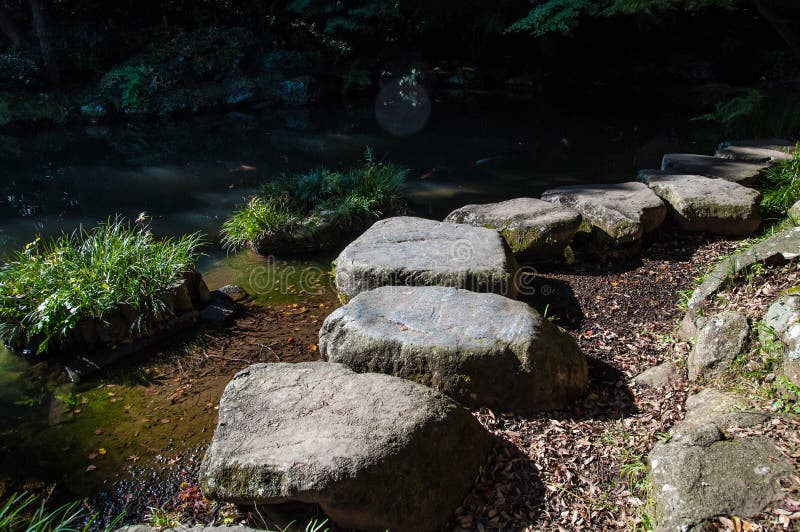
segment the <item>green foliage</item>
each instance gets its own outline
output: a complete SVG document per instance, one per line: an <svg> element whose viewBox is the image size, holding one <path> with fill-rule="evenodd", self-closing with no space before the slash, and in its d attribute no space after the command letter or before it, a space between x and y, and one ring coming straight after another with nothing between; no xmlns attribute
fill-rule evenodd
<svg viewBox="0 0 800 532"><path fill-rule="evenodd" d="M759 89L750 89L746 92L723 98L715 104L714 110L695 119L709 122L714 128L708 135L717 143L720 137L742 138L795 137L800 133L800 96L794 91L767 91Z"/></svg>
<svg viewBox="0 0 800 532"><path fill-rule="evenodd" d="M371 150L367 150L364 163L343 173L321 168L299 175L283 176L265 185L259 195L249 200L246 206L232 214L222 227L222 243L231 250L247 246L258 248L270 241L299 241L316 238L324 231L334 228L338 231L348 231L363 226L366 221L374 221L385 214L401 212L406 204L403 197L407 171L392 164L375 161Z"/></svg>
<svg viewBox="0 0 800 532"><path fill-rule="evenodd" d="M125 303L144 315L164 312L164 304L160 297L168 286L180 278L198 257L203 238L197 233L176 239L156 240L146 225L111 220L92 230L80 230L45 243L38 239L28 245L0 269L0 337L7 345L32 344L38 353L46 352L52 340L66 340L82 319L102 319Z"/></svg>
<svg viewBox="0 0 800 532"><path fill-rule="evenodd" d="M139 64L126 64L113 69L103 76L100 82L101 89L108 91L117 92L120 99L122 109L126 112L133 113L143 112L147 110L153 92L160 82L153 67L143 63Z"/></svg>
<svg viewBox="0 0 800 532"><path fill-rule="evenodd" d="M676 10L697 11L705 8L714 7L729 9L733 7L734 0L653 0L649 1L635 0L543 0L530 10L527 16L517 21L507 29L511 32L526 32L541 36L552 32L569 33L579 25L581 19L585 17L608 17L620 15L651 15L655 13Z"/></svg>
<svg viewBox="0 0 800 532"><path fill-rule="evenodd" d="M766 211L785 215L791 206L800 199L800 143L792 151L793 158L771 167L764 171L762 179L762 206Z"/></svg>
<svg viewBox="0 0 800 532"><path fill-rule="evenodd" d="M6 502L0 508L0 532L84 532L98 529L94 524L97 519L97 515L90 515L80 501L64 505L52 511L47 510L45 501L40 501L36 495L24 493L20 494L12 494ZM116 529L123 516L121 514L109 524L99 529L106 532Z"/></svg>
<svg viewBox="0 0 800 532"><path fill-rule="evenodd" d="M322 21L323 32L330 35L336 34L371 33L393 20L402 21L402 15L400 9L400 3L394 0L355 0L335 2L330 2L326 0L291 0L288 4L288 10L306 18L316 19Z"/></svg>

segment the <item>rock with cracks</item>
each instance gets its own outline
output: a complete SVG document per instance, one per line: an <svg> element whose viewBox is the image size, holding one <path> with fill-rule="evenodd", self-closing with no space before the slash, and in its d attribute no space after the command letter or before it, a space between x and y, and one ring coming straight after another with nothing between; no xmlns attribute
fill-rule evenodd
<svg viewBox="0 0 800 532"><path fill-rule="evenodd" d="M446 287L385 287L362 293L326 318L320 333L320 352L327 361L343 363L357 371L387 373L431 386L473 409L488 407L492 409L522 413L561 408L582 394L587 382L587 363L574 339L524 303L493 294L482 294Z"/></svg>
<svg viewBox="0 0 800 532"><path fill-rule="evenodd" d="M751 185L755 183L761 173L768 165L764 163L754 163L738 161L724 158L693 154L668 154L663 157L661 170L677 174L698 175L730 181L744 185Z"/></svg>
<svg viewBox="0 0 800 532"><path fill-rule="evenodd" d="M600 242L627 243L637 241L647 232L654 230L662 224L667 212L664 203L645 184L635 182L616 184L586 185L567 186L546 191L542 196L543 200L569 207L578 211L592 228L594 234Z"/></svg>
<svg viewBox="0 0 800 532"><path fill-rule="evenodd" d="M491 229L411 217L396 217L379 221L344 249L336 260L335 283L341 297L345 302L361 292L388 285L427 286L433 285L458 287L479 292L492 292L515 297L517 292L516 279L517 265L516 261L499 233Z"/></svg>
<svg viewBox="0 0 800 532"><path fill-rule="evenodd" d="M669 205L677 223L684 231L741 236L751 234L761 223L759 204L761 196L757 191L729 181L693 175L672 174L662 171L645 170L638 173L638 179L646 184L663 200Z"/></svg>
<svg viewBox="0 0 800 532"><path fill-rule="evenodd" d="M747 317L739 312L727 311L711 317L698 320L699 330L694 347L688 357L687 363L689 381L696 381L711 375L718 374L731 366L735 358L745 350L749 334L749 327Z"/></svg>
<svg viewBox="0 0 800 532"><path fill-rule="evenodd" d="M267 505L295 501L319 505L336 524L345 528L399 531L440 530L471 488L488 456L491 445L490 435L468 411L450 399L425 386L391 376L376 374L358 374L341 364L315 362L257 364L238 373L228 385L220 401L219 424L200 468L200 481L205 497L247 505Z"/></svg>
<svg viewBox="0 0 800 532"><path fill-rule="evenodd" d="M572 240L581 224L581 215L573 209L533 198L518 198L498 203L474 205L467 205L456 210L449 214L445 221L495 229L499 231L513 252L521 259L527 261L535 261L559 258Z"/></svg>
<svg viewBox="0 0 800 532"><path fill-rule="evenodd" d="M800 295L789 294L782 297L770 306L764 318L764 323L769 327L785 346L785 353L783 362L782 373L795 385L800 386Z"/></svg>
<svg viewBox="0 0 800 532"><path fill-rule="evenodd" d="M656 443L649 457L658 531L687 530L717 516L753 517L781 497L781 481L791 476L793 468L771 440L763 437L729 437L729 428L736 426L746 428L768 421L769 416L749 409L734 396L708 388L688 399L686 419L671 430L672 437L669 441Z"/></svg>

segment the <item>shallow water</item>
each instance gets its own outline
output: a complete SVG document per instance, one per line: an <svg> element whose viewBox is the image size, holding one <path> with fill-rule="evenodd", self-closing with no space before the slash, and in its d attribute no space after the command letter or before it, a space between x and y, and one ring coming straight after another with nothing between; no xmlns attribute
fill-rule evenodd
<svg viewBox="0 0 800 532"><path fill-rule="evenodd" d="M410 168L409 197L413 214L440 219L459 205L537 194L556 185L632 180L637 168L656 166L663 153L691 147L690 114L672 95L601 90L559 98L559 102L498 102L481 98L458 106L434 101L430 117L421 133L405 137L392 136L377 123L372 107L270 110L160 122L78 126L23 136L0 136L0 252L7 253L40 235L52 235L120 215L133 219L144 211L152 217L153 231L162 236L203 230L213 243L224 218L265 180L285 172L305 170L320 165L342 167L356 163L368 145L377 156ZM29 447L37 468L14 467L16 456L0 456L3 477L30 482L72 482L87 469L87 454L108 462L105 471L117 470L130 456L121 456L113 446L129 451L141 430L149 435L140 444L169 439L176 421L192 427L181 432L184 446L194 443L198 432L211 426L205 395L188 404L178 421L144 417L150 386L123 376L82 383L77 405L73 389L30 390L20 377L29 365L0 349L0 436L15 439L14 452ZM199 266L212 289L233 282L246 288L261 304L280 305L298 303L330 289L329 269L336 252L300 260L265 258L247 252L230 255L214 243ZM100 455L95 431L102 430L106 454ZM73 492L84 495L92 490L75 485ZM30 470L30 478L19 478L22 470ZM93 487L110 476L94 479Z"/></svg>

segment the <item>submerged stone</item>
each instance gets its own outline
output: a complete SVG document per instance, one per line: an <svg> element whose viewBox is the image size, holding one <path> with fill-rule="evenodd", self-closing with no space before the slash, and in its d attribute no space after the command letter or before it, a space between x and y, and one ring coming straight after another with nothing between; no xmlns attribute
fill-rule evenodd
<svg viewBox="0 0 800 532"><path fill-rule="evenodd" d="M499 231L513 252L521 259L535 261L561 257L580 226L581 222L581 215L573 209L533 198L517 198L502 202L489 204L467 205L450 213L445 221L495 229Z"/></svg>
<svg viewBox="0 0 800 532"><path fill-rule="evenodd" d="M588 379L587 363L575 340L526 304L494 294L481 294L447 287L385 287L359 294L345 306L334 311L325 321L320 332L320 353L326 360L345 364L357 371L386 373L429 385L472 409L487 407L497 410L524 413L564 407L583 393Z"/></svg>

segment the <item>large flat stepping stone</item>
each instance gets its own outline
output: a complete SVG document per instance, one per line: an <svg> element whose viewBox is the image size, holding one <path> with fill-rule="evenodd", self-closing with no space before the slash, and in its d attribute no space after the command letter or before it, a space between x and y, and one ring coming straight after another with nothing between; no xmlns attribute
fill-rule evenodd
<svg viewBox="0 0 800 532"><path fill-rule="evenodd" d="M340 363L258 364L241 371L230 381L221 399L218 426L200 469L200 484L205 497L240 504L265 505L296 501L318 505L338 526L360 530L425 531L440 530L470 490L489 454L492 438L470 413L452 400L427 387L403 379L379 374L358 374Z"/></svg>
<svg viewBox="0 0 800 532"><path fill-rule="evenodd" d="M715 156L720 157L749 162L774 164L786 160L792 159L791 152L795 149L796 143L786 139L753 139L749 140L726 141L719 144L716 151Z"/></svg>
<svg viewBox="0 0 800 532"><path fill-rule="evenodd" d="M492 292L515 297L517 292L515 280L517 264L500 234L492 229L412 217L395 217L379 221L344 249L336 260L335 283L341 298L346 301L363 291L389 285L426 286L430 285L451 286L481 292Z"/></svg>
<svg viewBox="0 0 800 532"><path fill-rule="evenodd" d="M724 158L693 154L668 154L663 157L661 169L672 173L680 174L697 175L728 180L743 185L751 185L755 183L761 173L769 165L762 163L755 163L738 161Z"/></svg>
<svg viewBox="0 0 800 532"><path fill-rule="evenodd" d="M346 364L357 371L387 373L426 384L475 409L486 406L494 409L522 413L561 408L582 394L587 383L587 363L574 339L524 303L493 294L483 294L447 287L385 287L359 294L345 306L336 310L326 319L320 332L320 353L327 360Z"/></svg>
<svg viewBox="0 0 800 532"><path fill-rule="evenodd" d="M761 196L759 192L730 181L693 175L674 174L658 170L643 170L638 173L638 180L646 184L663 200L671 207L671 211L678 225L685 231L739 236L748 235L755 231L761 223L760 209L759 207Z"/></svg>
<svg viewBox="0 0 800 532"><path fill-rule="evenodd" d="M467 205L454 211L447 216L445 221L495 229L499 231L513 252L526 261L544 260L562 257L565 249L572 240L580 226L582 218L578 212L570 208L533 198L517 198L497 203L474 205Z"/></svg>
<svg viewBox="0 0 800 532"><path fill-rule="evenodd" d="M597 239L601 241L610 241L616 243L628 243L641 239L644 233L652 231L662 224L667 212L666 207L659 197L646 185L636 182L617 184L583 185L568 186L546 191L542 196L543 200L572 208L579 212L586 222L590 224Z"/></svg>

